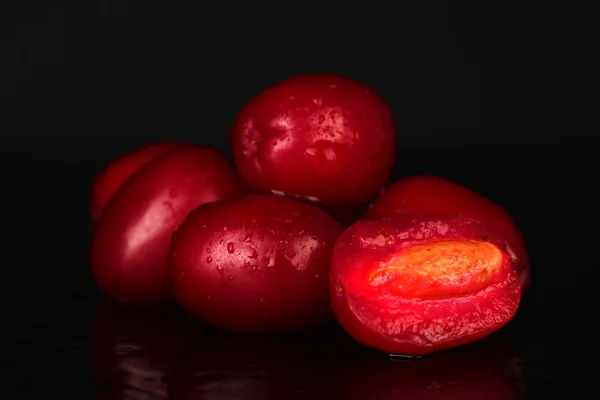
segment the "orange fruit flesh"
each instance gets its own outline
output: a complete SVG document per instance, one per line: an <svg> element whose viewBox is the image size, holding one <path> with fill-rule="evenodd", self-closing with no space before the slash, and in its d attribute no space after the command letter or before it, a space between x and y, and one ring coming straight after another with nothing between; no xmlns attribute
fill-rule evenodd
<svg viewBox="0 0 600 400"><path fill-rule="evenodd" d="M502 266L503 254L498 247L486 242L467 240L440 240L416 244L406 248L384 261L380 262L369 272L368 283L374 288L391 291L399 295L407 297L427 298L454 297L476 292L485 288L494 282Z"/></svg>

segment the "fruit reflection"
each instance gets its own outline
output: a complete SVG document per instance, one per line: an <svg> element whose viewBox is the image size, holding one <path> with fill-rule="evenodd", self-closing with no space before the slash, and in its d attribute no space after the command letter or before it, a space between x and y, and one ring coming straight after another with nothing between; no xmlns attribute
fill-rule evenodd
<svg viewBox="0 0 600 400"><path fill-rule="evenodd" d="M97 399L147 399L166 398L167 394L166 384L163 378L170 370L174 362L189 345L194 333L193 323L181 311L173 307L154 308L145 310L124 308L106 301L97 309L94 315L92 329L92 342L90 348L90 361L95 385L98 389Z"/></svg>
<svg viewBox="0 0 600 400"><path fill-rule="evenodd" d="M355 359L352 363L346 365L346 374L340 374L341 379L338 385L340 390L335 398L354 400L510 400L523 398L525 373L522 358L499 337L492 337L470 345L450 351L437 353L418 359L410 359L370 356Z"/></svg>
<svg viewBox="0 0 600 400"><path fill-rule="evenodd" d="M522 358L498 334L463 347L413 360L389 358L354 342L334 322L310 331L284 335L252 336L224 332L200 325L174 307L155 309L128 309L105 302L94 315L93 338L90 350L91 366L99 399L231 399L256 400L336 399L353 400L475 400L518 400L523 393L525 370Z"/></svg>
<svg viewBox="0 0 600 400"><path fill-rule="evenodd" d="M167 380L169 384L169 399L177 400L186 399L241 399L248 400L279 399L286 400L331 398L329 392L331 388L328 373L334 369L338 359L334 356L344 345L331 339L338 336L337 325L332 329L337 331L332 334L330 326L325 326L308 333L303 333L274 336L251 336L217 332L203 340L198 340L172 371ZM349 339L343 338L353 346Z"/></svg>

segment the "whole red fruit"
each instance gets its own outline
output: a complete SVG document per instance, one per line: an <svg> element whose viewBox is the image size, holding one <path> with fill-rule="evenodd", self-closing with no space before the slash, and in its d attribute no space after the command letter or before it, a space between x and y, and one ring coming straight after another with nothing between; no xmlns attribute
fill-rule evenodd
<svg viewBox="0 0 600 400"><path fill-rule="evenodd" d="M318 74L295 77L264 90L243 107L236 120L231 135L234 156L239 171L247 183L259 190L300 197L330 205L358 204L373 199L389 177L396 153L396 135L390 110L385 102L371 88L350 79L328 74Z"/></svg>
<svg viewBox="0 0 600 400"><path fill-rule="evenodd" d="M332 307L341 326L356 340L368 346L387 353L415 356L426 354L475 341L501 328L514 316L519 305L521 292L518 277L511 265L511 258L504 248L505 239L479 221L462 216L438 214L421 214L387 219L356 222L338 238L333 252L330 276Z"/></svg>
<svg viewBox="0 0 600 400"><path fill-rule="evenodd" d="M168 143L155 143L149 144L124 154L112 162L101 172L97 176L93 184L90 203L90 211L94 222L98 222L107 203L122 186L128 180L145 165L154 159L171 151L184 147L183 143Z"/></svg>
<svg viewBox="0 0 600 400"><path fill-rule="evenodd" d="M121 188L109 204L95 231L91 248L91 265L94 276L101 290L110 297L121 302L146 304L163 302L171 299L171 289L166 261L172 233L193 209L202 204L240 195L246 191L246 187L232 167L218 151L206 148L185 148L170 153L147 164Z"/></svg>
<svg viewBox="0 0 600 400"><path fill-rule="evenodd" d="M172 240L169 263L171 267L175 293L180 305L192 315L204 321L225 329L250 332L266 332L285 331L303 328L322 322L331 316L328 285L329 260L335 239L343 230L340 224L318 207L284 197L255 194L226 201L208 204L195 210L178 229Z"/></svg>
<svg viewBox="0 0 600 400"><path fill-rule="evenodd" d="M523 291L527 288L530 282L530 266L524 241L521 233L513 221L511 216L503 208L470 189L446 179L430 176L415 176L402 179L392 183L387 187L379 199L373 203L363 218L368 219L378 219L420 213L443 213L464 215L481 221L500 234L506 239L506 248L513 257L513 266L519 275Z"/></svg>

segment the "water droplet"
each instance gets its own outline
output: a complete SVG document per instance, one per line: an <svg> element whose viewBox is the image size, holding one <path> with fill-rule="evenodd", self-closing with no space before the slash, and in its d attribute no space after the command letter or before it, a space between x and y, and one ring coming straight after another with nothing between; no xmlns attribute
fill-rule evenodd
<svg viewBox="0 0 600 400"><path fill-rule="evenodd" d="M305 231L306 230L301 229L298 233L298 235L303 235Z"/></svg>
<svg viewBox="0 0 600 400"><path fill-rule="evenodd" d="M251 240L253 236L253 232L248 232L245 234L244 241L244 242L248 242L251 241Z"/></svg>
<svg viewBox="0 0 600 400"><path fill-rule="evenodd" d="M227 279L230 281L234 279L237 274L234 274L230 275Z"/></svg>
<svg viewBox="0 0 600 400"><path fill-rule="evenodd" d="M279 241L279 243L285 245L289 244L287 240L283 240L283 239Z"/></svg>
<svg viewBox="0 0 600 400"><path fill-rule="evenodd" d="M319 274L316 274L315 277L318 278L319 276Z"/></svg>
<svg viewBox="0 0 600 400"><path fill-rule="evenodd" d="M290 223L293 221L290 219L286 219L285 221L286 223Z"/></svg>
<svg viewBox="0 0 600 400"><path fill-rule="evenodd" d="M213 259L212 258L211 256L210 256L206 258L206 262L209 264L211 263Z"/></svg>
<svg viewBox="0 0 600 400"><path fill-rule="evenodd" d="M220 274L223 274L224 270L225 269L221 266L219 265L218 264L216 268L217 270Z"/></svg>
<svg viewBox="0 0 600 400"><path fill-rule="evenodd" d="M247 261L245 261L242 266L241 268L242 270L247 269L251 267L251 264Z"/></svg>
<svg viewBox="0 0 600 400"><path fill-rule="evenodd" d="M305 152L307 155L316 156L317 154L317 149L314 147L307 147L305 150Z"/></svg>
<svg viewBox="0 0 600 400"><path fill-rule="evenodd" d="M312 100L315 105L320 106L322 105L322 99L318 98L315 98Z"/></svg>
<svg viewBox="0 0 600 400"><path fill-rule="evenodd" d="M316 240L318 240L318 237L315 235L311 235L311 239Z"/></svg>
<svg viewBox="0 0 600 400"><path fill-rule="evenodd" d="M294 259L292 258L296 257L296 252L292 250L290 250L285 253L286 257L286 258L290 259Z"/></svg>
<svg viewBox="0 0 600 400"><path fill-rule="evenodd" d="M207 247L205 251L206 251L206 253L210 254L211 253L211 249Z"/></svg>
<svg viewBox="0 0 600 400"><path fill-rule="evenodd" d="M227 251L231 254L233 254L235 249L234 243L230 242L227 245Z"/></svg>

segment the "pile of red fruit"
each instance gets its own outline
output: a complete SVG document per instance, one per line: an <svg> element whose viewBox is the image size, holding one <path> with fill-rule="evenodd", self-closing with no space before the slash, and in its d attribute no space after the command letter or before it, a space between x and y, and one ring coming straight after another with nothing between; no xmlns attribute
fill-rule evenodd
<svg viewBox="0 0 600 400"><path fill-rule="evenodd" d="M230 133L236 168L229 164L224 155L213 149L182 143L151 144L126 154L109 165L95 180L91 203L92 216L97 223L91 248L91 266L98 285L107 296L121 303L145 305L175 301L191 315L216 327L242 332L279 332L308 328L335 316L343 328L360 343L388 353L422 355L477 340L504 326L514 315L530 277L526 251L521 234L505 210L471 190L441 178L419 176L388 183L396 152L396 133L389 107L371 88L349 79L324 74L295 77L263 91L242 108ZM368 204L367 213L358 214Z"/></svg>

